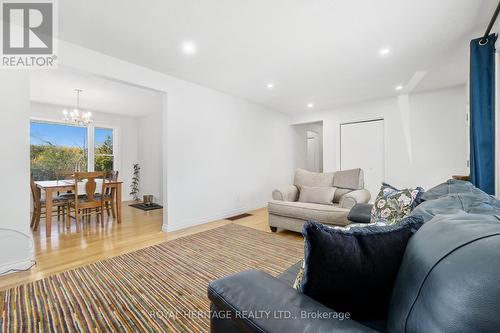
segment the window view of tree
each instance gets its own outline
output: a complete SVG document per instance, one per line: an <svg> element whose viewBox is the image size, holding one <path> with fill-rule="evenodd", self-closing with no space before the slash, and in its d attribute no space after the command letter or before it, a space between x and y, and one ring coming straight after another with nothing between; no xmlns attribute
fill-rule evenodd
<svg viewBox="0 0 500 333"><path fill-rule="evenodd" d="M31 121L30 126L30 149L31 171L33 173L35 180L54 180L60 178L61 174L72 172L78 167L83 171L87 170L87 132L86 128L61 124Z"/></svg>
<svg viewBox="0 0 500 333"><path fill-rule="evenodd" d="M94 136L95 156L95 167L94 165L96 171L112 171L114 167L113 144L113 129L97 128L96 127Z"/></svg>

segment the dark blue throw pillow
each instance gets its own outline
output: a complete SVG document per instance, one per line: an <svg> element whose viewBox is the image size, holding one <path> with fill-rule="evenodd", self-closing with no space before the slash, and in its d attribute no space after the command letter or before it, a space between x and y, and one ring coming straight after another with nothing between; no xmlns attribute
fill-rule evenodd
<svg viewBox="0 0 500 333"><path fill-rule="evenodd" d="M391 294L407 243L410 238L420 227L423 223L423 219L419 216L411 216L391 225L370 225L346 229L329 227L319 223L310 221L305 224L302 232L305 238L305 257L304 276L300 288L303 293L337 312L349 312L352 318L359 320L382 320L386 318Z"/></svg>

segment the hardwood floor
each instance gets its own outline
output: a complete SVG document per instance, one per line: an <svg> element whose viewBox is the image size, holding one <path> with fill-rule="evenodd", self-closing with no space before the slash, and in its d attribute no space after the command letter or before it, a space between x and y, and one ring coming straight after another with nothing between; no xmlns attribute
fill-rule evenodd
<svg viewBox="0 0 500 333"><path fill-rule="evenodd" d="M44 223L42 219L39 230L33 233L36 264L30 271L14 273L0 277L0 290L40 279L64 271L143 248L228 224L235 223L267 232L270 232L268 225L267 209L263 208L250 212L251 216L234 221L221 220L173 232L166 233L161 231L163 211L159 210L146 212L130 207L124 202L123 209L122 224L116 224L110 217L102 225L96 223L95 218L78 232L74 221L70 230L66 229L62 221L54 221L50 238L45 237ZM286 231L277 232L277 237L303 237L299 234Z"/></svg>

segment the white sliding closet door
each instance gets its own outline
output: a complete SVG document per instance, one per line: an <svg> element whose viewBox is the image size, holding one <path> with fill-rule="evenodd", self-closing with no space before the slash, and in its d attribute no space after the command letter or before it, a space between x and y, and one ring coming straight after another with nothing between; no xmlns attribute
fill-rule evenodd
<svg viewBox="0 0 500 333"><path fill-rule="evenodd" d="M370 201L374 200L380 188L382 182L385 178L385 156L384 123L383 119L374 120L340 124L340 166L341 170L360 168L364 171L365 188L369 190L372 196Z"/></svg>

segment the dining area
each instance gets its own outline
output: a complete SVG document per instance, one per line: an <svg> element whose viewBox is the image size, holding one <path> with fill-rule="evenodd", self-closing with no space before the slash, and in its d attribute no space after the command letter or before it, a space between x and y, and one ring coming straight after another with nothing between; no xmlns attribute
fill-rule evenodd
<svg viewBox="0 0 500 333"><path fill-rule="evenodd" d="M45 222L45 236L50 238L54 220L62 224L69 230L75 223L77 231L92 223L104 225L105 218L110 218L115 223L122 223L122 181L118 179L119 171L70 172L58 171L54 180L37 180L31 173L30 184L33 206L30 226L33 231L37 231L42 223Z"/></svg>

